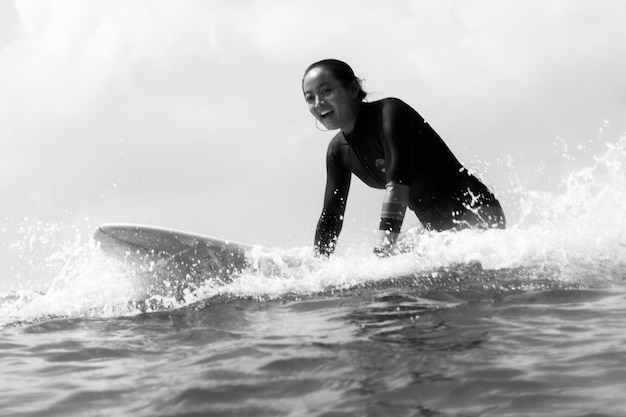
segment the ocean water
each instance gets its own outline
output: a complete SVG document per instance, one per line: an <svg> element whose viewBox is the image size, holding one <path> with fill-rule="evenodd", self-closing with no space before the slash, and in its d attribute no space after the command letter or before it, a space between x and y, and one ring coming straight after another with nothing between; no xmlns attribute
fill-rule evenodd
<svg viewBox="0 0 626 417"><path fill-rule="evenodd" d="M521 217L506 230L432 234L408 231L403 253L383 260L372 256L366 246L346 249L329 260L314 259L309 248L255 249L251 254L251 268L239 274L200 281L165 275L162 290L150 292L141 276L158 272L159 264L136 264L104 254L94 242L79 242L64 248L51 258L60 265L58 273L46 291L24 289L0 293L0 415L13 416L606 416L626 416L626 138L603 150L587 168L570 173L560 194L520 192ZM170 285L184 289L175 296L166 290Z"/></svg>

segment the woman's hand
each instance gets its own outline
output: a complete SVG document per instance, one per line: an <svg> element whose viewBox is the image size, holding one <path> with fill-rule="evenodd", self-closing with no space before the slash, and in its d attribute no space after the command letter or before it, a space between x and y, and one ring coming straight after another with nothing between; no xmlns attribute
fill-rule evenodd
<svg viewBox="0 0 626 417"><path fill-rule="evenodd" d="M387 257L393 254L396 244L398 237L400 233L388 231L380 230L377 233L378 244L374 248L373 253L379 257Z"/></svg>

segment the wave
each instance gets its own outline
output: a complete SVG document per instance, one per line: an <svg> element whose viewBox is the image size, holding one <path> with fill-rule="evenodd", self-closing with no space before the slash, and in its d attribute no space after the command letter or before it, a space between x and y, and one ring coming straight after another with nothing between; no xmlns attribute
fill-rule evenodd
<svg viewBox="0 0 626 417"><path fill-rule="evenodd" d="M520 219L506 230L425 233L417 228L404 233L402 254L383 259L373 256L367 244L356 245L326 261L312 257L311 248L256 248L250 252L250 267L238 274L229 276L192 276L187 272L174 273L153 259L142 262L114 258L103 253L95 242L82 243L78 240L51 257L65 263L45 293L24 290L0 295L0 326L44 320L56 317L109 317L195 306L232 299L248 298L261 300L315 296L320 294L343 295L366 289L372 291L394 289L427 295L435 291L450 297L465 297L477 293L529 291L558 287L595 287L623 285L626 268L626 173L626 137L615 143L609 143L604 153L595 157L592 164L567 176L562 194L523 190L519 196ZM159 281L158 287L151 284L156 276Z"/></svg>

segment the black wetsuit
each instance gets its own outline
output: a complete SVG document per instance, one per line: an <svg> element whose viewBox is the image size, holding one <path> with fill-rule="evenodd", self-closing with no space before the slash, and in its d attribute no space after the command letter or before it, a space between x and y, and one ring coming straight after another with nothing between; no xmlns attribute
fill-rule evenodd
<svg viewBox="0 0 626 417"><path fill-rule="evenodd" d="M452 153L442 139L416 111L399 99L388 98L370 103L362 103L353 130L350 134L338 133L330 142L327 154L327 182L323 212L316 231L315 246L318 253L331 254L341 229L352 172L370 187L382 189L391 182L410 186L408 206L427 229L439 231L469 227L488 228L504 228L505 218L499 203L487 187L465 169Z"/></svg>

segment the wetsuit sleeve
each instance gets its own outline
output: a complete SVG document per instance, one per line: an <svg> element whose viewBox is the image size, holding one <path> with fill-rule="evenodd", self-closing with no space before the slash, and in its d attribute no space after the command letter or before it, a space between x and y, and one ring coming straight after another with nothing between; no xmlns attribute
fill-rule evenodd
<svg viewBox="0 0 626 417"><path fill-rule="evenodd" d="M389 98L385 100L382 112L383 147L385 156L385 163L386 183L393 182L400 184L410 185L411 179L411 162L413 158L413 151L414 139L412 135L414 128L416 113L406 104L398 99Z"/></svg>
<svg viewBox="0 0 626 417"><path fill-rule="evenodd" d="M327 177L322 214L319 219L316 230L314 244L315 255L327 256L331 255L335 249L336 243L342 228L345 210L351 179L351 173L345 166L341 158L338 140L335 138L330 144L328 149L326 161Z"/></svg>
<svg viewBox="0 0 626 417"><path fill-rule="evenodd" d="M414 113L409 106L397 99L387 99L384 104L382 117L383 129L383 145L385 157L386 189L381 211L380 230L390 233L399 233L402 225L409 199L411 164L413 149L413 142L410 135L413 130Z"/></svg>

